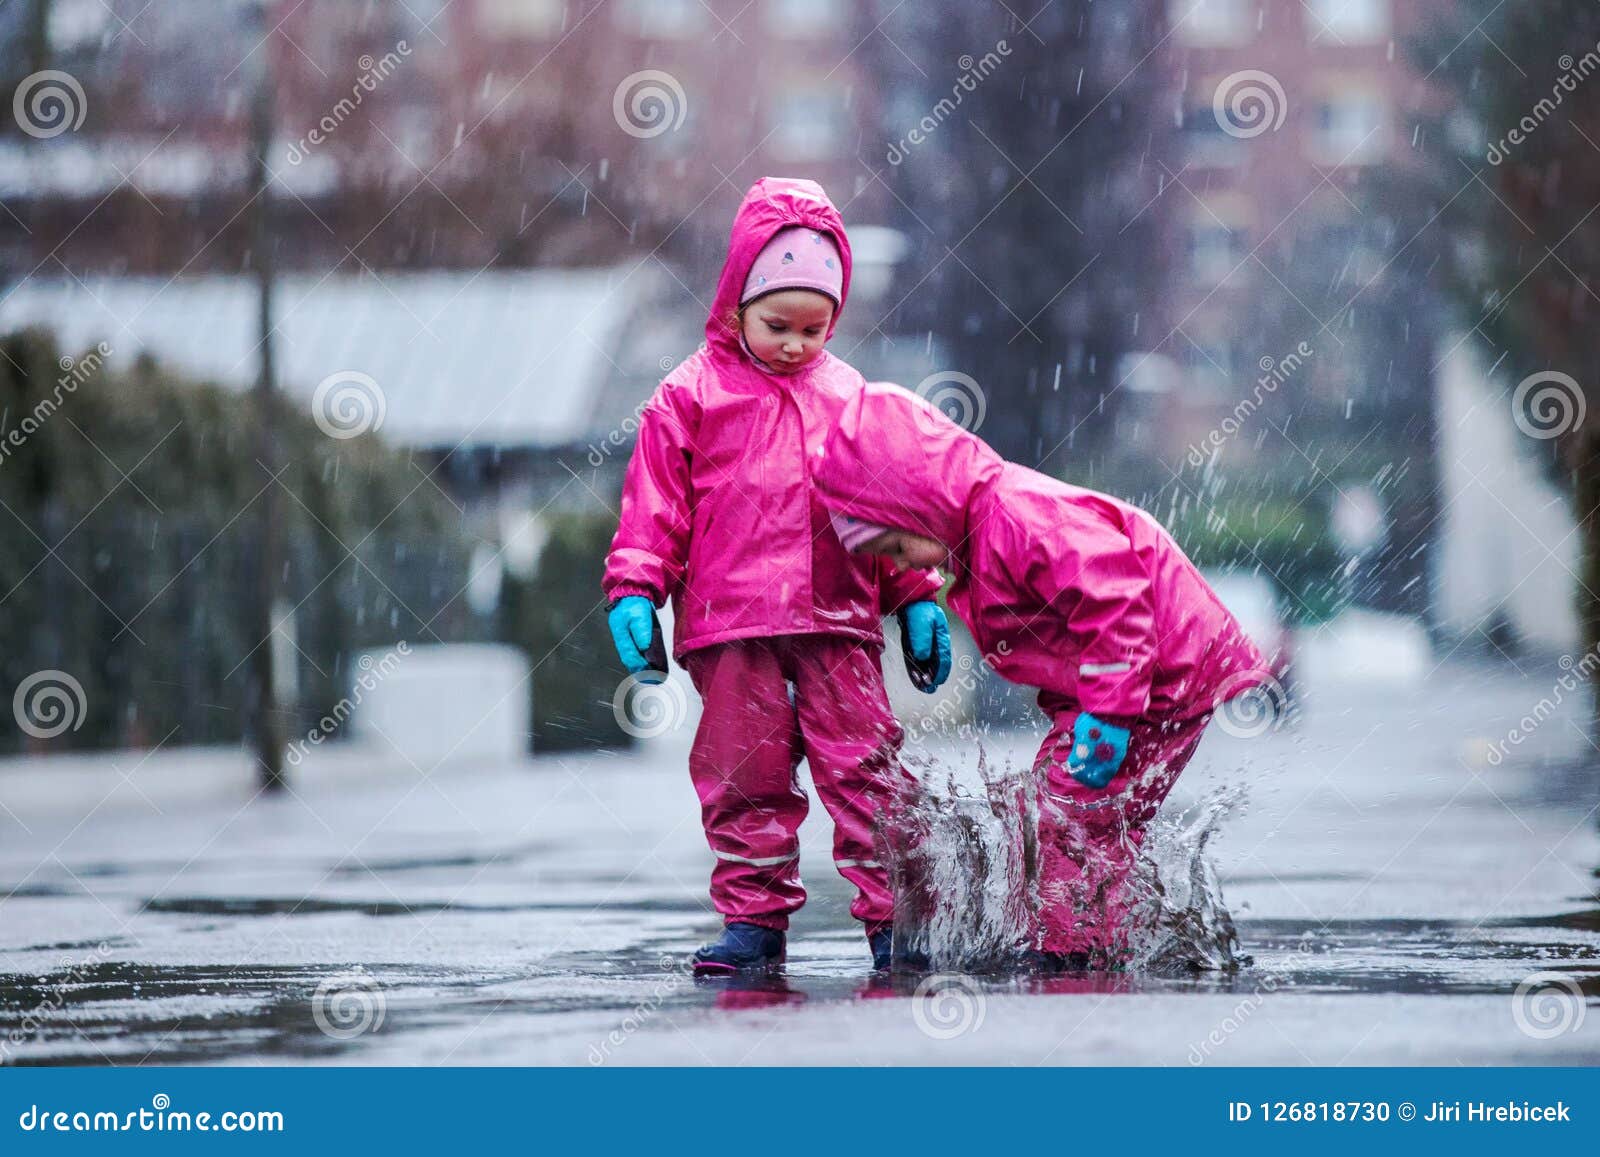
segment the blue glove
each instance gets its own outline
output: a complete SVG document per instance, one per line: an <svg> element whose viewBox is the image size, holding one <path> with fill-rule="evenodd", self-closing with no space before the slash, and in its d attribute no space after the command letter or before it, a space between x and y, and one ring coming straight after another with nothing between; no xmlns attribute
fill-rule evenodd
<svg viewBox="0 0 1600 1157"><path fill-rule="evenodd" d="M653 605L648 598L638 595L625 597L617 601L608 614L608 624L618 656L627 671L634 674L644 671L650 666L645 653L651 646L655 632L653 625L655 616Z"/></svg>
<svg viewBox="0 0 1600 1157"><path fill-rule="evenodd" d="M1131 734L1128 729L1100 720L1088 712L1081 712L1076 718L1073 729L1073 744L1067 763L1067 768L1072 777L1084 785L1097 789L1104 789L1120 769L1126 757Z"/></svg>
<svg viewBox="0 0 1600 1157"><path fill-rule="evenodd" d="M946 681L950 673L952 652L947 618L939 603L929 600L910 604L901 611L902 640L908 672L916 686L926 693L932 694Z"/></svg>

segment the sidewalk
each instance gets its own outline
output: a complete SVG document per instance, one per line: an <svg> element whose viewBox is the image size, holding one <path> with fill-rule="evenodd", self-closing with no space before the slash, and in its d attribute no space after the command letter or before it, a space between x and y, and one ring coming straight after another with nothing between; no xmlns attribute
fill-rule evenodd
<svg viewBox="0 0 1600 1157"><path fill-rule="evenodd" d="M329 747L307 762L288 795L258 799L242 754L187 751L0 765L0 929L0 1037L58 990L70 995L13 1049L20 1059L310 1061L341 1063L595 1063L599 1046L602 1063L1093 1063L1185 1065L1219 1026L1236 1025L1200 1057L1207 1063L1600 1063L1600 848L1594 766L1571 771L1588 746L1569 703L1494 767L1483 756L1549 690L1548 676L1449 665L1408 690L1360 684L1312 688L1304 727L1242 740L1212 729L1174 804L1245 781L1249 807L1226 825L1214 848L1229 903L1256 966L1232 980L1129 977L973 986L978 1023L946 1039L928 1034L923 1002L867 985L863 939L847 915L848 891L831 869L825 813L816 805L803 833L802 862L811 901L794 924L786 992L707 991L684 981L681 960L717 923L704 893L710 864L684 762L691 730L685 725L633 752L538 758L499 767L466 762L419 770L366 751ZM1586 1019L1575 1030L1539 1039L1518 1027L1512 992L1527 976L1555 969L1586 993ZM354 976L381 995L381 1025L348 1038L329 1036L316 1019L320 990ZM1019 732L987 741L990 760L1030 760L1038 736ZM931 753L970 762L972 750L943 742Z"/></svg>

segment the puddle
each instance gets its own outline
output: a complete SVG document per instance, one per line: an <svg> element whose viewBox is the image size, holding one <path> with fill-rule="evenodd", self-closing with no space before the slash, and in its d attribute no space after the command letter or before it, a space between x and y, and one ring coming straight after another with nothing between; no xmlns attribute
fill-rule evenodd
<svg viewBox="0 0 1600 1157"><path fill-rule="evenodd" d="M860 936L852 929L797 938L784 975L747 982L695 984L684 971L694 933L653 938L615 950L573 949L489 968L431 966L417 963L274 965L189 964L164 966L100 959L28 973L0 974L0 1041L15 1041L3 1059L18 1064L218 1063L233 1060L327 1059L400 1034L469 1029L491 1017L520 1017L529 1025L620 1022L644 1007L670 1018L682 1016L810 1015L807 1010L873 1000L913 1000L929 974L910 972L884 978L870 974ZM975 992L1056 999L1095 998L1137 999L1153 994L1253 993L1270 987L1277 994L1508 995L1532 973L1559 973L1590 1003L1600 1001L1600 939L1593 910L1480 923L1407 919L1333 921L1243 919L1237 926L1239 968L1179 974L1166 971L981 974L963 980ZM56 942L28 950L60 954L101 942ZM379 1030L338 1035L379 1013ZM221 901L231 915L257 901Z"/></svg>
<svg viewBox="0 0 1600 1157"><path fill-rule="evenodd" d="M704 912L704 905L690 901L634 901L625 903L557 902L514 904L476 904L419 900L412 902L326 899L311 897L161 897L147 900L141 908L147 912L254 917L343 913L377 917L408 916L446 912L469 913L554 912Z"/></svg>

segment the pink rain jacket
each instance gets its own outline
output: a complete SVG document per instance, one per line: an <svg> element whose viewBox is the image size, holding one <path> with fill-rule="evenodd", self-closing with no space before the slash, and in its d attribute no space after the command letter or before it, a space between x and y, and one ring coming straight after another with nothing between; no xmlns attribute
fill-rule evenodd
<svg viewBox="0 0 1600 1157"><path fill-rule="evenodd" d="M641 594L657 605L674 600L674 656L736 638L822 632L882 644L881 617L908 603L933 597L942 583L936 572L897 572L877 560L845 553L815 493L808 469L812 454L844 408L866 386L860 374L826 350L792 375L766 373L744 350L731 319L754 258L777 230L792 225L806 225L832 236L843 261L843 298L848 296L852 255L841 217L815 181L768 177L752 185L734 218L727 257L707 321L705 344L667 376L642 411L637 443L625 477L619 524L606 561L603 587L608 600Z"/></svg>
<svg viewBox="0 0 1600 1157"><path fill-rule="evenodd" d="M1265 660L1171 536L1145 511L1107 495L1067 484L1004 460L981 440L958 426L922 399L894 385L873 383L847 406L812 470L828 507L885 526L926 535L949 547L956 576L947 601L968 625L990 666L1009 681L1040 688L1039 705L1051 715L1074 707L1117 721L1193 718L1269 678Z"/></svg>

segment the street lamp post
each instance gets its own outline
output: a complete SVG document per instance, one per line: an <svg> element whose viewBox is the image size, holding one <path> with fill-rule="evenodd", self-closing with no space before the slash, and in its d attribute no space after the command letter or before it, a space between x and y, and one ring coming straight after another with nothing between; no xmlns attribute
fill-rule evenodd
<svg viewBox="0 0 1600 1157"><path fill-rule="evenodd" d="M273 321L274 271L270 153L275 131L274 87L270 45L261 43L253 59L251 191L252 199L251 259L258 286L259 368L254 391L257 459L269 480L259 499L254 523L256 568L249 606L249 637L258 641L250 665L255 749L261 790L268 792L282 791L287 785L284 772L284 738L278 694L274 610L283 568L283 524L276 477L279 467ZM257 0L254 12L263 39L269 26L268 0Z"/></svg>

